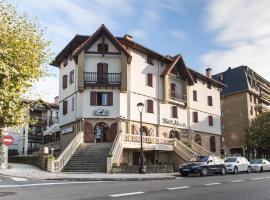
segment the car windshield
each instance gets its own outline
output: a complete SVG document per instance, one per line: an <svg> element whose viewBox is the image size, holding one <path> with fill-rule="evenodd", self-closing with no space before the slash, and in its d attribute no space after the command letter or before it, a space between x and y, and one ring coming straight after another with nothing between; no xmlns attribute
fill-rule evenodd
<svg viewBox="0 0 270 200"><path fill-rule="evenodd" d="M190 160L192 162L206 162L207 161L209 157L207 156L197 156L199 157L195 157Z"/></svg>
<svg viewBox="0 0 270 200"><path fill-rule="evenodd" d="M236 162L237 158L228 158L223 162Z"/></svg>
<svg viewBox="0 0 270 200"><path fill-rule="evenodd" d="M262 160L253 160L252 159L251 164L261 164L262 162Z"/></svg>

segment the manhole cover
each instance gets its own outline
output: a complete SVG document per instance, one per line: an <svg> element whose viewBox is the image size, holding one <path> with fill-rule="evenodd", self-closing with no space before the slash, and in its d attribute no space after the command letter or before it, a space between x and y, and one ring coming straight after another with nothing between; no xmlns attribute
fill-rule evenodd
<svg viewBox="0 0 270 200"><path fill-rule="evenodd" d="M14 195L17 193L15 192L0 192L0 197L2 197Z"/></svg>

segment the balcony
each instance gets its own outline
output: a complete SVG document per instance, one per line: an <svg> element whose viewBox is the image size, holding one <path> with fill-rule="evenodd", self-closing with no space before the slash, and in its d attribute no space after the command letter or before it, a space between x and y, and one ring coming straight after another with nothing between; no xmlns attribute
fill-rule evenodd
<svg viewBox="0 0 270 200"><path fill-rule="evenodd" d="M120 87L121 85L121 73L103 73L89 72L85 72L84 74L84 78L85 86L89 86L108 87Z"/></svg>
<svg viewBox="0 0 270 200"><path fill-rule="evenodd" d="M263 100L268 104L270 104L270 95L266 92L262 90L261 91L261 96L262 100Z"/></svg>
<svg viewBox="0 0 270 200"><path fill-rule="evenodd" d="M183 93L180 93L170 90L170 98L177 101L186 102L187 100L186 94L185 96Z"/></svg>

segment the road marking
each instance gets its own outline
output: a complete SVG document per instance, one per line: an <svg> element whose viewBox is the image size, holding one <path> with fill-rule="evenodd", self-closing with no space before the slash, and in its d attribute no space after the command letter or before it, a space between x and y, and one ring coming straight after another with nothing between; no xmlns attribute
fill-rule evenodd
<svg viewBox="0 0 270 200"><path fill-rule="evenodd" d="M206 183L208 184L203 184L206 186L218 185L222 183Z"/></svg>
<svg viewBox="0 0 270 200"><path fill-rule="evenodd" d="M140 192L136 192L126 193L118 194L108 195L111 197L117 197L128 196L142 194L145 192L138 191Z"/></svg>
<svg viewBox="0 0 270 200"><path fill-rule="evenodd" d="M168 190L172 190L185 189L190 188L190 186L183 186L179 187L165 188Z"/></svg>
<svg viewBox="0 0 270 200"><path fill-rule="evenodd" d="M184 178L181 177L177 177L176 180L180 180Z"/></svg>
<svg viewBox="0 0 270 200"><path fill-rule="evenodd" d="M257 178L251 178L251 180L257 180L266 179L270 178L270 177L259 177Z"/></svg>
<svg viewBox="0 0 270 200"><path fill-rule="evenodd" d="M230 182L235 183L236 183L244 181L245 180L234 180Z"/></svg>
<svg viewBox="0 0 270 200"><path fill-rule="evenodd" d="M14 177L10 177L11 179L17 182L24 182L29 180L25 178Z"/></svg>
<svg viewBox="0 0 270 200"><path fill-rule="evenodd" d="M48 183L41 183L31 184L15 185L0 185L0 188L7 188L22 187L26 187L41 186L59 185L77 184L83 184L96 183L107 182L111 182L109 181L82 181L80 182L66 182L60 183L62 182Z"/></svg>

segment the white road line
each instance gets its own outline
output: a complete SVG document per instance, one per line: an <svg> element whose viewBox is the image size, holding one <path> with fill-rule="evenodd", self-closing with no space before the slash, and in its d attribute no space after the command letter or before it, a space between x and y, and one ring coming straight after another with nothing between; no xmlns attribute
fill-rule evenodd
<svg viewBox="0 0 270 200"><path fill-rule="evenodd" d="M176 180L180 180L184 178L181 177L177 177Z"/></svg>
<svg viewBox="0 0 270 200"><path fill-rule="evenodd" d="M15 185L0 185L0 188L7 188L22 187L26 187L41 186L59 185L77 184L84 184L95 183L106 182L110 182L108 181L82 181L80 182L65 182L61 183L63 182L47 183L41 183L31 184Z"/></svg>
<svg viewBox="0 0 270 200"><path fill-rule="evenodd" d="M257 178L251 178L251 180L257 180L266 179L270 178L270 177L259 177Z"/></svg>
<svg viewBox="0 0 270 200"><path fill-rule="evenodd" d="M230 182L235 183L236 183L244 181L245 180L234 180Z"/></svg>
<svg viewBox="0 0 270 200"><path fill-rule="evenodd" d="M126 193L118 194L108 195L111 197L117 197L128 196L142 194L145 192L138 191L140 192L136 192Z"/></svg>
<svg viewBox="0 0 270 200"><path fill-rule="evenodd" d="M206 183L208 184L203 184L206 186L218 185L222 183Z"/></svg>
<svg viewBox="0 0 270 200"><path fill-rule="evenodd" d="M14 177L10 177L11 179L17 182L25 182L29 180L25 178Z"/></svg>
<svg viewBox="0 0 270 200"><path fill-rule="evenodd" d="M186 189L191 187L189 186L182 186L178 187L166 188L168 190L173 190Z"/></svg>

